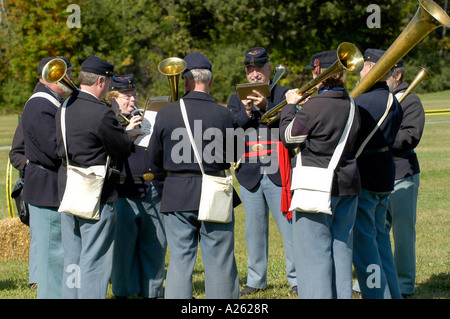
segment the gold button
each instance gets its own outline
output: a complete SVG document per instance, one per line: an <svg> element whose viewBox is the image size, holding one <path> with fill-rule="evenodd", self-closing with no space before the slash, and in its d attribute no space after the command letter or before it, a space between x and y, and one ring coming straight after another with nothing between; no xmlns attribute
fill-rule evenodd
<svg viewBox="0 0 450 319"><path fill-rule="evenodd" d="M147 173L143 174L143 179L146 181L152 181L154 178L154 174L150 173Z"/></svg>

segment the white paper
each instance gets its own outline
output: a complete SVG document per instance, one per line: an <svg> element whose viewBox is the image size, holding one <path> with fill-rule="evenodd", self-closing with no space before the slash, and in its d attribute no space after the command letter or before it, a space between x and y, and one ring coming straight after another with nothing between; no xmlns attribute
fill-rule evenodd
<svg viewBox="0 0 450 319"><path fill-rule="evenodd" d="M141 129L145 134L138 137L134 142L135 145L143 147L148 147L151 135L152 134L157 112L148 110L144 112L144 116L142 120Z"/></svg>

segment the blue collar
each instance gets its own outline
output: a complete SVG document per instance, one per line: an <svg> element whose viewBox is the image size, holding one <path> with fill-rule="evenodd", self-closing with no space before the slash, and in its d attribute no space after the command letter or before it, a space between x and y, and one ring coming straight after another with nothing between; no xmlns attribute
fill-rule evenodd
<svg viewBox="0 0 450 319"><path fill-rule="evenodd" d="M326 86L324 87L320 89L319 88L318 94L322 93L326 91L343 91L346 89L342 87L332 87Z"/></svg>

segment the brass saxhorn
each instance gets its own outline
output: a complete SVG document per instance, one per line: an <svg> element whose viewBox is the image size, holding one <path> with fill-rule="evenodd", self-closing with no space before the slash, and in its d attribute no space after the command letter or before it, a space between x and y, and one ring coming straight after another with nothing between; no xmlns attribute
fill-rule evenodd
<svg viewBox="0 0 450 319"><path fill-rule="evenodd" d="M432 0L419 0L419 7L415 15L399 36L368 73L364 76L350 93L350 97L354 98L361 94L365 93L369 89L378 81L401 59L416 45L427 35L433 30L440 26L450 27L450 18L444 10Z"/></svg>
<svg viewBox="0 0 450 319"><path fill-rule="evenodd" d="M269 88L270 91L272 91L273 87L277 84L279 80L284 79L287 75L287 71L286 67L280 64L275 67L275 74L271 84Z"/></svg>
<svg viewBox="0 0 450 319"><path fill-rule="evenodd" d="M430 73L425 69L426 68L420 67L418 73L407 89L398 100L399 103L401 103L410 92L419 84L424 80L430 78L432 78L431 77Z"/></svg>
<svg viewBox="0 0 450 319"><path fill-rule="evenodd" d="M168 77L169 84L171 89L172 102L178 100L178 84L181 73L185 70L187 66L186 62L182 59L177 57L171 57L165 59L158 64L158 69L160 73Z"/></svg>
<svg viewBox="0 0 450 319"><path fill-rule="evenodd" d="M54 83L59 82L61 83L73 91L77 91L78 89L74 83L68 78L67 73L67 67L66 63L63 59L59 58L54 58L47 63L44 67L42 71L42 77L44 81L51 84Z"/></svg>
<svg viewBox="0 0 450 319"><path fill-rule="evenodd" d="M332 65L319 75L306 84L301 88L297 90L297 95L304 95L306 92L308 95L312 94L315 86L337 73L343 70L346 70L352 73L360 72L362 70L364 63L363 55L357 47L351 43L347 42L342 42L337 49L337 60ZM284 100L264 114L261 118L261 121L269 125L280 118L281 109L288 103ZM307 96L305 95L302 99L303 99Z"/></svg>

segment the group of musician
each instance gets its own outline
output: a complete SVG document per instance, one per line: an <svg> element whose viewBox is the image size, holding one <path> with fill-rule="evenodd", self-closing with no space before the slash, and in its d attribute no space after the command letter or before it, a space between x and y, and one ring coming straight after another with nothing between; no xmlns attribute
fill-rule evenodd
<svg viewBox="0 0 450 319"><path fill-rule="evenodd" d="M185 127L178 99L158 110L148 147L135 146L134 141L141 135L142 115L135 112L138 96L133 74L114 75L114 65L92 54L82 63L78 78L79 90L71 90L61 83L47 83L42 77L42 69L52 58L43 59L38 66L39 80L23 111L22 119L16 131L10 156L12 165L22 171L25 180L23 198L30 211L30 283L37 282L37 298L106 298L109 282L116 299L137 295L146 298L178 298L189 299L193 297L193 273L199 245L205 272L205 298L237 298L254 294L268 288L269 230L270 210L283 242L289 294L303 298L352 298L354 291L360 291L363 298L400 298L414 294L415 276L415 222L420 169L414 149L419 143L424 125L424 112L418 96L411 94L400 104L394 95L405 90L403 61L399 61L387 74L364 93L352 100L345 88L346 70L340 71L317 85L318 95L304 99L293 89L273 83L269 97L255 91L242 101L237 94L232 94L226 107L215 102L210 93L214 78L212 64L203 54L193 53L184 57L187 66L182 73L183 95L191 127L200 120L202 132L213 127L224 139L210 159L205 151L202 163L206 174L223 177L231 164L214 158L228 159L226 145L237 142L226 131L242 127L245 131L243 154L233 154L234 172L239 184L239 195L235 192L234 207L242 202L245 213L245 241L248 256L246 285L240 290L235 255L235 218L229 223L202 222L197 219L203 175L192 153L190 161L178 161L174 158L180 139L172 134L176 129ZM305 166L327 167L351 113L353 117L347 141L335 171L331 191L332 214L294 211L285 208L292 194L287 182L300 154ZM105 164L109 157L110 165L101 196L99 220L92 220L57 211L65 189L67 164L85 167ZM245 51L243 65L249 83L260 82L270 84L272 68L268 53L262 46ZM307 67L315 78L337 60L336 51L314 53ZM383 50L367 49L364 54L364 66L361 77L366 75L383 54ZM283 100L287 102L278 121L267 125L260 117ZM65 124L67 155L61 131L61 103L67 98ZM66 63L68 77L73 80L71 62L62 56ZM368 142L364 141L383 116L383 121ZM390 227L394 233L395 259L391 248ZM168 246L171 250L167 272L164 265ZM203 138L199 150L204 150L211 141ZM352 273L353 266L358 280L354 284ZM119 122L119 115L127 119L122 126ZM357 154L362 143L366 146Z"/></svg>

